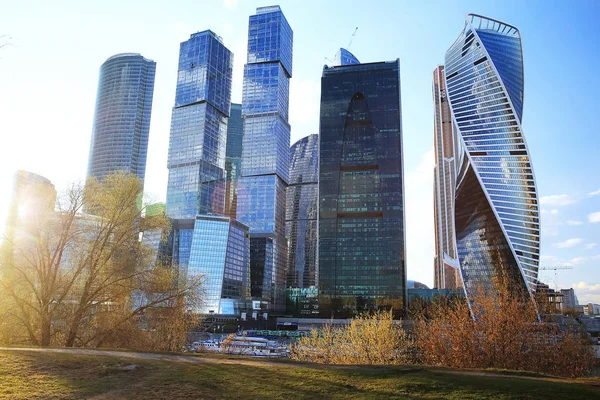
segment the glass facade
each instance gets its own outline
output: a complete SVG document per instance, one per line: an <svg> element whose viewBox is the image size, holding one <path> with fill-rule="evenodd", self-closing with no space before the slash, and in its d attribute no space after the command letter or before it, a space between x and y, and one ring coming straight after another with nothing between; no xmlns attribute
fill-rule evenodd
<svg viewBox="0 0 600 400"><path fill-rule="evenodd" d="M293 33L279 6L257 8L257 14L249 18L247 63L244 68L242 111L243 119L243 149L241 163L241 177L238 182L236 216L238 220L249 226L252 238L257 240L251 241L251 261L253 294L260 286L262 299L269 301L272 311L283 311L285 307L285 274L287 259L287 241L285 237L285 206L289 167L290 126L288 122L289 82L292 72L292 55ZM270 291L265 290L264 280L268 280L271 287Z"/></svg>
<svg viewBox="0 0 600 400"><path fill-rule="evenodd" d="M238 315L250 293L249 235L247 227L227 217L202 215L196 217L194 226L187 273L188 277L197 276L202 278L203 301L201 307L194 311L204 314Z"/></svg>
<svg viewBox="0 0 600 400"><path fill-rule="evenodd" d="M341 48L340 48L338 52L336 54L334 58L334 66L360 64L359 60L349 51L347 49Z"/></svg>
<svg viewBox="0 0 600 400"><path fill-rule="evenodd" d="M319 136L314 134L301 139L290 148L290 181L287 189L286 212L286 235L289 240L288 265L286 284L287 288L307 288L317 286L318 280L317 254L318 220L318 179L319 157Z"/></svg>
<svg viewBox="0 0 600 400"><path fill-rule="evenodd" d="M242 150L243 132L242 105L232 103L231 105L227 131L226 156L225 166L226 178L225 209L225 215L236 218L237 196L237 182L241 174L241 162Z"/></svg>
<svg viewBox="0 0 600 400"><path fill-rule="evenodd" d="M175 104L172 114L168 161L169 175L167 191L167 216L174 218L194 218L198 214L223 214L225 210L225 162L227 126L230 107L233 55L223 44L221 38L209 30L193 34L188 41L181 43L180 50Z"/></svg>
<svg viewBox="0 0 600 400"><path fill-rule="evenodd" d="M135 53L123 53L110 57L101 65L89 156L87 176L102 180L108 175L117 171L125 171L138 176L143 182L145 174L149 133L156 66L155 62Z"/></svg>
<svg viewBox="0 0 600 400"><path fill-rule="evenodd" d="M455 200L455 220L457 249L466 296L480 288L493 292L508 287L515 292L533 292L538 281L540 223L537 191L531 161L521 126L523 98L523 64L520 34L517 28L492 19L472 14L467 17L464 30L445 56L445 77L449 102L456 131L460 139L462 157L458 169Z"/></svg>
<svg viewBox="0 0 600 400"><path fill-rule="evenodd" d="M400 62L396 61L331 67L324 67L321 90L319 196L319 240L318 251L320 306L324 314L339 316L384 307L400 311L406 307L406 285L402 140L400 89Z"/></svg>
<svg viewBox="0 0 600 400"><path fill-rule="evenodd" d="M447 100L443 66L438 66L433 72L433 86L432 90L434 110L434 146L436 163L434 167L434 219L435 241L434 276L434 288L439 289L455 289L462 285L455 246L454 221L454 194L456 174L456 165L454 133L450 108Z"/></svg>

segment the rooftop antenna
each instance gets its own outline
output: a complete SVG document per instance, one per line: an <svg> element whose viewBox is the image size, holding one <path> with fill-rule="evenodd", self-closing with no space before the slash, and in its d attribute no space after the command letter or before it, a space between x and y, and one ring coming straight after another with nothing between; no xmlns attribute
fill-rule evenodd
<svg viewBox="0 0 600 400"><path fill-rule="evenodd" d="M349 50L353 41L354 38L358 29L358 27L356 27L352 35L351 36L350 42L349 43L347 47L347 50Z"/></svg>

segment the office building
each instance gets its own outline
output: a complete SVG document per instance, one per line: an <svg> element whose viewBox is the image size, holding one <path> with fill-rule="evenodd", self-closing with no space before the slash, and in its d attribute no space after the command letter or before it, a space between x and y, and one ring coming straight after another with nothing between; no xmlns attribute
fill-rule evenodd
<svg viewBox="0 0 600 400"><path fill-rule="evenodd" d="M456 173L455 154L455 140L450 109L447 101L443 66L438 66L433 72L433 86L432 90L434 110L434 145L435 153L434 180L434 221L435 243L434 272L434 288L439 289L455 289L461 286L460 271L458 267L458 259L455 247L454 222L454 194Z"/></svg>
<svg viewBox="0 0 600 400"><path fill-rule="evenodd" d="M189 40L181 43L180 48L175 104L172 113L168 160L169 177L167 191L166 212L168 217L179 219L193 219L199 214L223 214L225 209L225 162L227 126L230 107L233 55L224 45L221 38L208 29L191 35Z"/></svg>
<svg viewBox="0 0 600 400"><path fill-rule="evenodd" d="M588 304L583 306L584 308L584 315L599 315L600 313L600 306L599 304L589 303Z"/></svg>
<svg viewBox="0 0 600 400"><path fill-rule="evenodd" d="M138 176L144 182L155 77L156 63L136 53L122 53L109 58L101 65L97 94L89 156L87 176L102 180L108 175L117 171L124 171Z"/></svg>
<svg viewBox="0 0 600 400"><path fill-rule="evenodd" d="M285 206L289 167L290 126L288 122L289 82L292 75L292 54L293 32L279 6L258 8L255 15L250 16L249 22L247 63L244 68L242 109L243 123L243 148L241 164L241 177L238 182L236 218L250 228L252 295L267 301L271 310L282 312L285 308L285 273L287 261L287 241L285 237Z"/></svg>
<svg viewBox="0 0 600 400"><path fill-rule="evenodd" d="M481 289L491 293L507 288L513 293L530 294L536 290L538 272L540 228L538 198L530 154L522 130L524 77L523 60L520 31L513 26L487 17L470 14L459 37L446 53L444 70L447 97L457 138L455 160L457 172L454 209L457 250L466 297Z"/></svg>
<svg viewBox="0 0 600 400"><path fill-rule="evenodd" d="M571 289L560 289L560 291L563 296L563 310L568 309L575 309L579 304L573 288L569 288Z"/></svg>
<svg viewBox="0 0 600 400"><path fill-rule="evenodd" d="M195 222L187 272L187 278L202 279L202 304L195 305L193 311L203 314L240 315L241 311L246 309L246 302L249 298L250 294L249 236L248 227L226 216L217 216L201 215L196 217Z"/></svg>
<svg viewBox="0 0 600 400"><path fill-rule="evenodd" d="M225 166L226 178L225 209L225 215L236 218L237 196L237 182L241 173L242 143L243 135L242 105L233 103L231 105L227 131L226 156Z"/></svg>
<svg viewBox="0 0 600 400"><path fill-rule="evenodd" d="M400 62L394 61L324 67L321 84L319 201L319 240L318 251L320 307L324 316L344 316L371 309L390 308L399 311L406 307L405 233L400 85Z"/></svg>
<svg viewBox="0 0 600 400"><path fill-rule="evenodd" d="M287 281L285 285L289 288L305 288L316 287L318 280L317 253L318 219L318 177L319 137L316 133L298 140L290 149L290 161L289 184L287 189L286 212L286 235L289 241Z"/></svg>

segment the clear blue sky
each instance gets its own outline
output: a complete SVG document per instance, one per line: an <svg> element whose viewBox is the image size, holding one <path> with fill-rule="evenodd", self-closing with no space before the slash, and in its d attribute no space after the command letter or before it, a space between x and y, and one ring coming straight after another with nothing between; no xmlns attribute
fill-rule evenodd
<svg viewBox="0 0 600 400"><path fill-rule="evenodd" d="M318 131L320 77L325 57L332 58L338 47L347 47L355 27L359 28L350 49L362 62L401 59L407 217L408 277L431 285L433 273L433 229L432 208L433 128L431 90L432 71L463 28L465 11L482 14L517 26L522 33L525 64L525 83L523 128L530 149L542 203L542 265L571 264L574 269L556 272L546 272L541 277L553 286L574 287L581 301L600 303L600 213L600 192L600 180L598 112L600 44L600 2L596 1L406 1L279 1L294 32L294 74L291 85L290 122L292 126L292 141ZM242 69L245 61L248 17L259 6L275 4L248 0L202 1L2 1L0 8L0 35L11 36L0 40L10 44L0 50L0 188L0 220L4 220L10 189L11 175L19 168L43 174L60 188L85 177L99 67L109 56L122 52L137 52L158 62L145 189L155 200L165 200L167 174L166 163L171 109L174 99L179 43L188 39L191 33L207 29L217 32L235 55L233 100L240 102Z"/></svg>

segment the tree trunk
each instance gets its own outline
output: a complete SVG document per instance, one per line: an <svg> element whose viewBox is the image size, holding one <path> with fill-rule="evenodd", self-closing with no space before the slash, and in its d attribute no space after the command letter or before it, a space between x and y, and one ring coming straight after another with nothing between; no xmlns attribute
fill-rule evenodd
<svg viewBox="0 0 600 400"><path fill-rule="evenodd" d="M41 319L41 341L40 343L42 347L46 347L50 346L51 330L51 323L50 318L47 312L42 314Z"/></svg>
<svg viewBox="0 0 600 400"><path fill-rule="evenodd" d="M79 308L75 313L68 332L65 343L65 347L73 347L78 334L81 321L83 314Z"/></svg>

